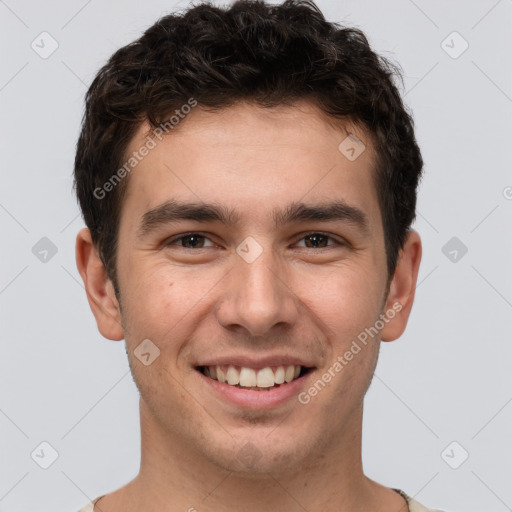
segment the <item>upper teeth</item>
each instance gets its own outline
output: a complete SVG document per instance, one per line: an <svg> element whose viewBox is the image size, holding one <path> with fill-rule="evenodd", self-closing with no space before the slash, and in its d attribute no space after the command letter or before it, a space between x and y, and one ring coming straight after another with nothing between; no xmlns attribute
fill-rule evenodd
<svg viewBox="0 0 512 512"><path fill-rule="evenodd" d="M293 365L275 367L275 372L271 367L267 367L260 369L255 369L244 367L237 367L230 365L228 366L210 366L205 368L205 374L222 383L226 383L234 386L239 385L243 387L261 387L265 388L272 387L276 384L281 384L290 382L299 376L302 367Z"/></svg>

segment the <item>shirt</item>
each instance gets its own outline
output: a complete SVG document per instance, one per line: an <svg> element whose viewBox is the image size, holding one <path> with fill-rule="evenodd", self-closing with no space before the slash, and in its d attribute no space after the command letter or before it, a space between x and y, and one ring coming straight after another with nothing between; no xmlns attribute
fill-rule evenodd
<svg viewBox="0 0 512 512"><path fill-rule="evenodd" d="M409 512L444 512L439 510L429 509L424 506L410 497L402 491L398 489L392 489L405 498L408 504L409 508ZM101 495L81 509L77 512L94 512L94 506L97 501L105 495Z"/></svg>

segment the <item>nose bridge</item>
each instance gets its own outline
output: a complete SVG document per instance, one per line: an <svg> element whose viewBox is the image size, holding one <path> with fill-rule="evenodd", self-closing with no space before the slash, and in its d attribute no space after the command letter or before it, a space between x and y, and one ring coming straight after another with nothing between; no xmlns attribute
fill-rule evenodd
<svg viewBox="0 0 512 512"><path fill-rule="evenodd" d="M269 244L246 239L237 249L237 253L234 257L232 272L229 273L229 284L222 297L220 306L217 311L219 322L226 328L236 325L243 326L251 335L262 336L278 324L293 324L297 318L297 307L294 295L286 281L286 270L283 266L282 262Z"/></svg>

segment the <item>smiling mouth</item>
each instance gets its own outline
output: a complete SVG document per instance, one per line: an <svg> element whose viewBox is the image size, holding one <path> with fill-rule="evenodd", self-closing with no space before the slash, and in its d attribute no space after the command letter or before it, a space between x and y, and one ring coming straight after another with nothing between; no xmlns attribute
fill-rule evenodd
<svg viewBox="0 0 512 512"><path fill-rule="evenodd" d="M268 367L257 369L242 367L231 365L220 365L216 366L200 366L196 369L211 379L230 386L246 390L261 391L268 391L287 384L302 377L314 369L296 365Z"/></svg>

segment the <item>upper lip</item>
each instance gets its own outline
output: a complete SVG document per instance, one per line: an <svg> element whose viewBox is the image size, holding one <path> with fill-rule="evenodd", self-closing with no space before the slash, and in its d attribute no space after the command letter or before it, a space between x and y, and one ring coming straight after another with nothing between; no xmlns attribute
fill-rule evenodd
<svg viewBox="0 0 512 512"><path fill-rule="evenodd" d="M214 358L210 358L201 362L196 365L197 367L206 366L226 366L230 365L249 368L257 368L259 369L267 367L286 366L294 365L295 366L302 366L308 368L313 368L314 365L307 361L296 356L286 355L268 355L264 357L255 357L240 355L227 356L223 355L222 357Z"/></svg>

